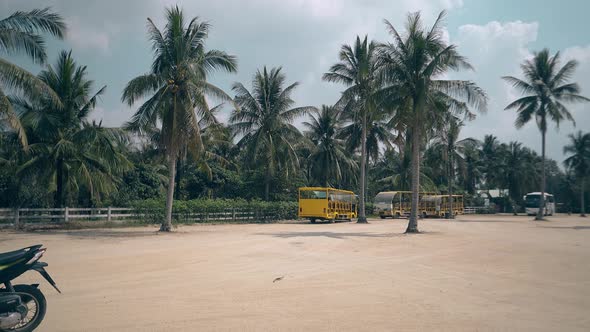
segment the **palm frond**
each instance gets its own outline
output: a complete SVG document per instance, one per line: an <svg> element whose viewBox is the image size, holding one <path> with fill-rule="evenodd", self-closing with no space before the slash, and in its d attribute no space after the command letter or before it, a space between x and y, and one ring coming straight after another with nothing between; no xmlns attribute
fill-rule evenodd
<svg viewBox="0 0 590 332"><path fill-rule="evenodd" d="M15 51L24 51L35 62L44 63L46 59L44 43L38 33L48 33L61 39L64 35L66 29L66 25L60 15L51 11L49 7L42 9L34 9L28 12L18 11L4 19L0 20L0 49L10 52Z"/></svg>
<svg viewBox="0 0 590 332"><path fill-rule="evenodd" d="M59 97L49 86L29 72L1 58L0 59L0 81L4 86L5 88L12 89L33 101L39 101L43 99L49 99L55 107L60 107L62 103Z"/></svg>

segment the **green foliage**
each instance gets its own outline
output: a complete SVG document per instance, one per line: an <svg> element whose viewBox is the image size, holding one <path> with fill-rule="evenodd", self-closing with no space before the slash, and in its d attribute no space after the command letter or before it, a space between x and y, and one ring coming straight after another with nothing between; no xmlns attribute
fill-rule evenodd
<svg viewBox="0 0 590 332"><path fill-rule="evenodd" d="M264 223L279 220L291 220L297 218L298 203L294 201L289 202L283 201L279 201L269 202L257 200L248 201L243 199L196 199L187 201L175 200L173 206L173 217L176 222L183 223L226 222L235 222ZM131 206L143 215L142 220L147 223L160 223L165 216L165 200L153 200L133 201ZM251 212L251 216L247 219L240 218L240 213ZM235 211L237 214L237 218L232 220L232 216Z"/></svg>
<svg viewBox="0 0 590 332"><path fill-rule="evenodd" d="M495 199L494 208L505 211L522 204L522 194L538 190L542 163L546 165L547 191L553 193L567 211L579 209L588 188L583 184L590 174L589 134L578 133L566 148L566 174L555 163L517 142L500 142L497 137L488 134L481 142L471 139L459 140L459 128L474 116L472 110L485 110L487 96L474 82L444 79L447 71L472 68L453 45L446 45L442 25L444 12L428 30L417 12L410 14L402 34L386 21L392 41L386 44L357 37L351 45L342 45L338 60L322 78L346 86L336 105L319 110L310 106L298 107L292 96L299 83L288 84L281 67L257 71L249 90L240 83L233 84L234 99L208 81L214 71L236 72L236 58L219 50L205 50L210 24L195 18L187 21L178 6L166 10L166 26L160 30L148 18L148 35L153 47L154 60L147 73L130 80L121 97L128 105L143 102L123 129L105 127L88 119L105 87L94 90L85 66L76 64L70 52L62 52L54 66L46 66L38 77L0 58L0 207L101 206L132 206L145 213L144 221L161 223L166 219L164 193L170 187L168 195L178 200L170 205L177 222L188 223L210 221L229 222L220 213L244 210L258 213L249 223L296 218L297 187L315 185L353 189L363 197L359 184L363 180L367 189L366 213L372 213L372 197L381 190L413 190L466 193L466 205L483 205L483 200L475 195L477 189L509 189L510 197ZM504 78L524 95L506 107L518 111L517 127L535 118L543 133L549 121L572 119L564 103L587 101L575 83L569 82L578 64L571 60L560 67L560 55L543 50L522 65L524 79ZM45 64L47 57L41 32L61 38L66 28L60 16L46 9L15 13L0 22L0 54L24 54L38 64ZM219 122L216 117L223 104L210 108L211 98L234 106L228 126ZM310 113L303 135L293 124Z"/></svg>
<svg viewBox="0 0 590 332"><path fill-rule="evenodd" d="M541 167L541 181L540 188L542 193L546 192L546 162L545 158L546 142L546 134L548 126L548 120L554 122L558 128L560 123L564 119L575 123L573 116L566 107L566 103L577 103L590 101L590 99L580 95L580 88L576 82L569 82L579 64L574 60L567 61L560 69L560 52L551 57L549 49L545 49L536 53L532 59L525 60L521 66L524 76L524 80L510 76L504 76L503 79L509 83L524 96L507 105L505 110L516 110L517 116L515 123L516 128L521 128L534 118L541 133L542 138ZM536 219L543 219L544 196L541 196L539 212Z"/></svg>
<svg viewBox="0 0 590 332"><path fill-rule="evenodd" d="M59 14L51 12L49 8L35 9L28 12L18 11L0 21L0 54L11 54L24 53L33 61L40 64L44 64L47 58L44 41L40 34L47 33L62 39L66 28L62 18ZM26 148L28 144L27 136L12 102L8 97L8 90L19 94L31 100L37 100L44 97L51 100L54 105L60 105L60 100L52 89L44 82L27 71L5 60L0 57L0 126L6 124L16 132L22 145Z"/></svg>
<svg viewBox="0 0 590 332"><path fill-rule="evenodd" d="M340 83L347 86L336 105L341 110L343 118L350 124L342 129L341 136L347 139L348 150L353 150L360 146L359 207L359 222L366 222L365 211L367 180L367 163L372 151L366 149L372 146L374 151L378 146L378 140L384 138L385 144L389 145L389 132L385 131L386 135L381 136L371 129L379 128L377 124L383 117L382 100L378 98L380 62L378 60L378 44L374 41L369 42L367 36L363 39L357 36L354 45L342 45L339 55L339 62L331 66L329 72L323 74L323 79L330 82ZM374 134L369 137L368 133ZM372 141L367 138L374 138Z"/></svg>
<svg viewBox="0 0 590 332"><path fill-rule="evenodd" d="M448 80L441 77L450 71L473 68L460 53L456 45L448 45L444 38L443 27L445 13L443 10L439 15L431 28L424 27L421 16L419 12L408 14L404 34L400 33L392 24L385 21L394 43L383 45L380 55L380 61L384 63L383 69L384 85L380 92L389 108L397 111L393 120L396 128L406 128L405 134L412 147L412 182L413 202L407 232L417 232L418 202L421 151L432 132L437 130L447 123L450 116L462 117L469 119L474 117L472 110L485 110L487 105L487 97L484 91L473 82L461 80Z"/></svg>
<svg viewBox="0 0 590 332"><path fill-rule="evenodd" d="M116 190L119 174L131 166L120 148L125 142L125 137L119 129L106 128L100 123L87 120L94 108L100 95L104 92L106 87L93 91L93 81L88 79L86 67L78 65L70 52L62 51L54 66L50 65L39 74L39 79L52 89L59 98L61 106L56 107L50 97L31 102L17 97L12 99L13 104L18 105L21 121L31 144L30 152L26 154L24 162L18 169L17 176L29 176L36 175L44 179L46 187L55 189L55 207L62 207L66 202L75 204L78 191L85 191L93 202L99 202L103 196Z"/></svg>
<svg viewBox="0 0 590 332"><path fill-rule="evenodd" d="M125 207L134 201L163 198L164 188L162 184L162 180L160 175L154 168L147 165L140 164L132 170L125 173L122 178L122 182L120 185L120 189L111 199L111 206Z"/></svg>
<svg viewBox="0 0 590 332"><path fill-rule="evenodd" d="M343 141L336 137L342 129L342 120L338 111L333 107L323 105L321 111L313 110L310 121L302 123L308 130L305 135L311 142L313 146L309 154L307 171L311 182L315 185L322 186L331 186L337 188L342 188L344 178L354 178L358 170L358 166L354 159L347 152Z"/></svg>
<svg viewBox="0 0 590 332"><path fill-rule="evenodd" d="M130 106L141 100L145 100L127 124L126 129L143 135L150 134L158 138L158 146L167 157L169 175L167 217L162 223L162 231L170 230L172 220L170 216L174 192L176 163L179 158L190 154L202 169L208 169L207 159L218 158L208 147L203 133L206 127L212 128L218 124L214 111L209 105L207 99L212 97L218 100L232 102L231 98L219 88L208 82L209 74L217 70L237 72L237 58L218 50L206 50L205 43L211 26L195 17L187 23L183 12L177 5L166 9L166 27L161 31L148 17L148 33L154 54L154 59L150 71L131 80L126 86L121 99Z"/></svg>
<svg viewBox="0 0 590 332"><path fill-rule="evenodd" d="M579 130L578 133L569 135L570 143L564 147L564 153L569 156L563 161L566 168L573 171L578 178L580 180L584 179L590 175L590 133L583 133Z"/></svg>
<svg viewBox="0 0 590 332"><path fill-rule="evenodd" d="M237 94L234 99L239 108L232 112L229 120L233 131L242 137L237 144L244 152L243 159L248 166L261 168L265 170L265 200L270 200L271 182L272 178L276 173L281 172L286 176L296 172L299 162L297 154L297 144L302 140L302 136L298 129L293 125L293 121L298 117L306 114L316 109L310 106L294 107L295 102L290 96L300 83L296 82L285 87L286 76L282 72L282 68L272 68L269 72L265 66L262 70L258 70L252 81L252 87L251 92L240 83L235 83L231 89Z"/></svg>

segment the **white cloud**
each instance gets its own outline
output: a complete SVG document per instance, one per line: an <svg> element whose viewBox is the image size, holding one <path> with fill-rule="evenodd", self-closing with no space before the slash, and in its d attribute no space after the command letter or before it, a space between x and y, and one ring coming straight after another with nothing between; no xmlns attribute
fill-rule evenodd
<svg viewBox="0 0 590 332"><path fill-rule="evenodd" d="M578 83L581 89L581 93L583 96L590 97L590 45L584 46L573 46L562 51L562 64L570 60L576 60L579 64L571 80ZM561 136L565 136L569 133L579 130L586 132L590 132L590 103L578 104L573 105L569 108L577 124L576 128L572 125L568 123L564 123L562 127L560 128ZM563 142L567 141L564 137Z"/></svg>
<svg viewBox="0 0 590 332"><path fill-rule="evenodd" d="M66 38L76 49L89 50L97 50L105 54L110 54L110 38L108 32L108 26L104 26L99 28L87 25L82 23L80 17L71 17L67 19L68 25L68 30Z"/></svg>
<svg viewBox="0 0 590 332"><path fill-rule="evenodd" d="M92 112L88 115L89 120L92 121L100 122L103 121L105 114L105 110L103 107L97 106L96 106Z"/></svg>
<svg viewBox="0 0 590 332"><path fill-rule="evenodd" d="M477 119L464 127L463 136L481 138L486 134L493 134L499 137L501 141L517 140L540 152L541 142L540 136L536 123L533 121L520 130L515 129L514 122L517 114L513 111L504 111L504 107L521 95L500 78L506 75L522 77L520 65L524 60L533 56L533 50L530 45L537 40L539 26L538 22L501 22L493 21L483 25L464 25L459 27L457 36L451 40L458 45L461 53L467 57L477 70L473 73L452 75L456 77L467 78L473 80L487 92L490 98L489 113L479 115ZM547 147L548 156L559 161L563 160L562 148L567 142L567 135L577 129L589 131L590 113L586 111L589 106L577 104L570 108L579 126L575 130L570 123L563 122L558 131L553 128L548 132ZM574 46L563 51L563 62L575 58L581 64L571 80L580 84L583 93L590 94L590 46Z"/></svg>
<svg viewBox="0 0 590 332"><path fill-rule="evenodd" d="M334 17L339 16L342 12L344 8L344 2L339 0L288 0L283 3L293 6L298 9L301 9L305 11L309 11L313 16L318 17Z"/></svg>
<svg viewBox="0 0 590 332"><path fill-rule="evenodd" d="M495 53L500 53L506 50L517 51L520 57L525 57L529 55L527 45L537 39L538 26L538 22L526 23L519 21L503 23L493 21L483 25L475 25L471 24L460 26L459 31L458 43L473 43L479 53L483 55L489 55Z"/></svg>
<svg viewBox="0 0 590 332"><path fill-rule="evenodd" d="M89 121L94 121L98 123L102 123L102 126L107 127L120 127L124 123L129 120L136 110L121 104L120 108L114 109L106 109L105 107L99 106L95 107L89 115L88 118Z"/></svg>
<svg viewBox="0 0 590 332"><path fill-rule="evenodd" d="M507 75L519 76L519 64L530 55L529 44L537 39L538 26L536 22L528 23L519 21L502 23L495 20L484 25L475 25L471 24L460 26L456 37L451 41L458 45L460 53L466 56L475 68L475 72L456 74L450 76L466 78L474 81L487 92L489 98L488 112L484 114L479 114L476 120L464 126L463 135L482 139L485 134L493 134L499 137L501 141L518 140L534 148L538 146L535 126L529 126L517 131L514 126L514 121L516 117L514 112L504 111L505 106L519 96L500 77Z"/></svg>
<svg viewBox="0 0 590 332"><path fill-rule="evenodd" d="M220 0L216 1L194 0L132 0L124 1L106 0L75 5L71 0L49 0L48 4L66 17L70 28L67 40L76 51L82 49L87 52L76 52L79 62L88 65L93 79L110 87L101 104L104 110L96 112L110 124L117 124L129 119L133 110L120 103L120 92L129 79L148 70L152 55L145 31L146 17L152 17L160 29L164 27L164 7L178 4L189 18L197 16L212 23L212 29L206 47L224 50L239 57L239 72L234 75L216 72L211 81L231 94L231 83L238 81L248 86L255 71L263 66L283 66L288 83L299 81L302 85L293 93L298 105L313 105L330 104L336 101L343 86L322 81L321 76L338 58L338 51L343 43L353 43L356 34L380 41L391 41L383 25L383 18L388 19L396 28L403 29L407 13L421 10L425 25L430 25L442 9L450 10L449 20L455 17L454 10L463 6L464 0L391 0ZM534 122L519 131L514 128L515 113L502 109L520 95L500 79L504 75L522 76L519 67L523 60L532 56L539 32L539 22L510 21L492 21L481 25L469 24L444 32L444 38L459 46L459 50L476 68L475 72L450 73L447 77L475 80L490 96L489 112L480 116L464 128L463 135L480 138L489 133L496 135L503 141L518 140L540 151L540 136ZM567 141L567 134L578 129L589 131L590 105L575 105L570 108L578 123L577 129L564 122L559 132L551 131L548 138L550 157L562 160L562 145ZM580 84L583 94L590 95L590 45L573 46L562 51L564 61L574 58L581 63L572 80ZM38 7L38 0L22 0L6 7L6 11Z"/></svg>

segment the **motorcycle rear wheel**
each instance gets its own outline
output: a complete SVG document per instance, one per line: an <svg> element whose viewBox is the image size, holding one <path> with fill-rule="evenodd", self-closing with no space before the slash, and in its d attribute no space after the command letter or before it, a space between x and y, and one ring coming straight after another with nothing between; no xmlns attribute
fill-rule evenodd
<svg viewBox="0 0 590 332"><path fill-rule="evenodd" d="M47 306L45 298L43 294L38 288L28 285L15 285L14 288L15 292L21 297L22 303L26 305L28 309L27 315L20 324L10 329L0 331L23 332L31 332L37 328L44 318Z"/></svg>

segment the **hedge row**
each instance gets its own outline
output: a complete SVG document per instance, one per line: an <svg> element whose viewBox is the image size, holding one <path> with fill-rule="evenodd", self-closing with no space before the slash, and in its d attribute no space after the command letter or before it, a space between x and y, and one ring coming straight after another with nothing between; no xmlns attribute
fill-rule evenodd
<svg viewBox="0 0 590 332"><path fill-rule="evenodd" d="M281 201L277 202L267 202L254 200L248 201L241 199L196 199L185 201L174 201L173 206L173 218L175 222L184 223L215 222L221 221L228 222L246 222L253 223L260 222L264 223L279 220L297 219L297 215L298 203ZM142 217L143 221L149 223L160 223L165 217L165 201L152 199L148 200L135 201L131 205Z"/></svg>

